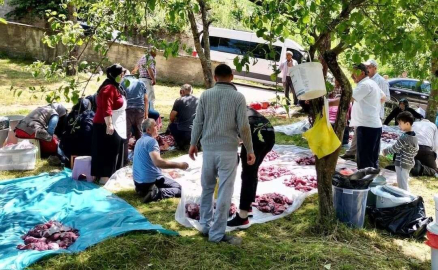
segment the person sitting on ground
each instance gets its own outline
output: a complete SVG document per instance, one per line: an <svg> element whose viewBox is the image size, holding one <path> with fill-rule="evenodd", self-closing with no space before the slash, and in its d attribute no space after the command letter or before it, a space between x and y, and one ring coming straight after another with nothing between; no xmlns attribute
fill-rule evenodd
<svg viewBox="0 0 438 270"><path fill-rule="evenodd" d="M189 165L185 162L173 162L162 159L160 155L160 150L156 138L158 135L158 129L156 123L153 119L147 118L142 124L143 136L138 140L134 151L133 172L133 176L136 192L143 197L143 202L146 203L153 201L181 196L181 186L175 181L164 176L161 169L177 169L186 170Z"/></svg>
<svg viewBox="0 0 438 270"><path fill-rule="evenodd" d="M403 189L409 192L409 187L408 182L409 178L409 174L415 163L414 157L416 156L419 149L418 140L414 131L412 131L412 127L414 120L414 118L410 112L405 111L401 113L397 116L397 121L401 130L406 133L402 134L394 145L383 150L383 155L396 154L395 161L395 168L397 175L397 179L398 187Z"/></svg>
<svg viewBox="0 0 438 270"><path fill-rule="evenodd" d="M86 98L91 104L91 109L95 114L97 110L97 93L94 93L96 94L86 96Z"/></svg>
<svg viewBox="0 0 438 270"><path fill-rule="evenodd" d="M425 118L424 120L417 122L413 123L412 129L416 134L418 141L419 146L419 150L415 158L415 165L411 172L411 176L433 176L438 177L438 170L436 161L437 157L438 147L438 129L436 125Z"/></svg>
<svg viewBox="0 0 438 270"><path fill-rule="evenodd" d="M242 147L240 156L242 163L242 170L241 177L242 181L241 188L239 211L233 219L227 222L227 226L242 229L246 229L251 225L249 221L248 217L252 217L252 204L255 200L258 182L258 174L259 168L265 157L272 149L275 143L275 132L269 120L252 108L247 107L247 114L251 130L254 153L256 158L254 165L250 166L247 162L247 151L244 145Z"/></svg>
<svg viewBox="0 0 438 270"><path fill-rule="evenodd" d="M413 116L416 119L420 120L424 118L424 117L413 109L409 107L409 103L407 99L401 99L399 102L399 106L393 109L393 110L387 117L384 122L384 125L389 125L392 120L395 119L395 125L398 125L396 118L401 112L406 111L410 112Z"/></svg>
<svg viewBox="0 0 438 270"><path fill-rule="evenodd" d="M180 90L180 95L181 97L176 100L173 106L172 110L170 114L170 123L169 128L170 132L173 136L177 145L181 149L183 149L190 145L191 133L193 125L193 120L195 119L197 106L198 106L198 98L192 95L192 86L189 84L184 84Z"/></svg>
<svg viewBox="0 0 438 270"><path fill-rule="evenodd" d="M73 106L72 111L67 115L66 126L64 133L62 134L59 146L58 153L61 158L61 162L70 167L71 156L91 156L92 135L93 129L93 121L95 114L92 110L92 104L87 98L81 98L76 105Z"/></svg>
<svg viewBox="0 0 438 270"><path fill-rule="evenodd" d="M65 121L67 110L62 104L57 103L53 103L48 105L36 108L23 119L19 122L14 131L17 138L28 139L38 139L40 143L40 148L42 156L46 157L52 154L56 155L59 141L57 137L62 135L63 131L61 126ZM61 127L57 127L59 122Z"/></svg>

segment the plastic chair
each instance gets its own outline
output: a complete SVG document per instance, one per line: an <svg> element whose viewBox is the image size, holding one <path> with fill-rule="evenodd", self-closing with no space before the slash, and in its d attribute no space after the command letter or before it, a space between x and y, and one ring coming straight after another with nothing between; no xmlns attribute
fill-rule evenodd
<svg viewBox="0 0 438 270"><path fill-rule="evenodd" d="M91 174L91 156L79 156L74 159L74 163L73 167L72 176L73 179L78 180L81 175L85 175L87 182L93 182L93 180Z"/></svg>

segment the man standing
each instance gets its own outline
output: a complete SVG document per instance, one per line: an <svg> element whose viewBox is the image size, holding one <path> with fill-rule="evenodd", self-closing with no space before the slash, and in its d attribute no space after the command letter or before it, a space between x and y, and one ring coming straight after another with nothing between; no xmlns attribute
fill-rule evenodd
<svg viewBox="0 0 438 270"><path fill-rule="evenodd" d="M438 176L438 170L436 161L438 149L438 130L436 125L428 120L426 119L419 122L414 122L412 129L415 133L418 140L419 147L419 151L415 157L415 165L411 172L412 176Z"/></svg>
<svg viewBox="0 0 438 270"><path fill-rule="evenodd" d="M287 99L287 105L290 105L290 98L289 94L291 90L294 100L294 105L298 105L298 100L291 80L290 73L290 69L294 66L298 65L298 62L291 57L293 57L293 53L291 51L287 51L286 54L286 60L285 60L280 64L279 68L282 73L282 79L284 90L285 96Z"/></svg>
<svg viewBox="0 0 438 270"><path fill-rule="evenodd" d="M176 143L178 147L182 149L190 145L191 134L194 118L195 120L197 105L198 107L198 98L192 95L192 86L189 84L184 84L180 90L180 95L181 97L176 100L173 106L172 110L170 114L170 122L169 129L174 138Z"/></svg>
<svg viewBox="0 0 438 270"><path fill-rule="evenodd" d="M159 146L156 138L158 135L158 129L154 119L147 119L143 122L142 127L144 134L140 140L137 143L134 153L133 172L133 176L136 192L143 197L143 202L146 203L163 199L177 197L181 197L181 187L178 183L171 179L167 178L162 174L161 169L172 169L174 168L184 170L188 169L188 164L184 162L175 162L167 161L161 158Z"/></svg>
<svg viewBox="0 0 438 270"><path fill-rule="evenodd" d="M368 75L373 81L377 83L377 84L386 96L385 102L386 102L390 101L390 97L389 84L379 73L377 73L378 66L377 62L373 59L369 59L365 64L368 70L369 75ZM381 107L380 116L382 120L385 118L385 103L383 103Z"/></svg>
<svg viewBox="0 0 438 270"><path fill-rule="evenodd" d="M353 98L354 102L352 110L351 121L350 126L354 126L357 138L357 164L359 169L370 167L379 168L378 159L382 129L382 124L380 118L380 104L382 96L381 91L378 85L368 77L368 70L364 64L354 65L352 76L353 79L357 85L353 92Z"/></svg>
<svg viewBox="0 0 438 270"><path fill-rule="evenodd" d="M148 54L143 55L132 72L135 75L139 70L139 77L141 81L145 83L147 91L147 95L150 102L151 109L154 109L155 96L154 87L156 83L156 63L155 58L157 53L157 49L155 47L151 47Z"/></svg>
<svg viewBox="0 0 438 270"><path fill-rule="evenodd" d="M216 242L224 241L238 246L242 239L225 235L229 210L231 204L238 161L237 151L239 143L238 133L247 151L247 164L254 165L255 157L251 137L251 132L246 111L246 104L245 97L237 91L236 87L231 83L233 76L231 68L223 63L215 68L214 76L216 83L214 87L204 92L200 97L193 126L189 155L194 160L198 152L197 145L200 138L203 149L203 161L201 181L202 188L200 212L200 222L203 234L209 236L209 241ZM215 213L213 219L213 197L218 175L219 177L219 187Z"/></svg>

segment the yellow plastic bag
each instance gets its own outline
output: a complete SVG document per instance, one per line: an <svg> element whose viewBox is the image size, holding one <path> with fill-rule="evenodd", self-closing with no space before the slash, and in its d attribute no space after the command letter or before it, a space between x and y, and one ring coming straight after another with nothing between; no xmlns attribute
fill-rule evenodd
<svg viewBox="0 0 438 270"><path fill-rule="evenodd" d="M326 111L324 108L323 112L323 116L316 119L313 127L304 133L303 132L303 137L307 139L309 146L312 151L319 159L332 153L338 149L341 145L341 143L330 124L328 124Z"/></svg>

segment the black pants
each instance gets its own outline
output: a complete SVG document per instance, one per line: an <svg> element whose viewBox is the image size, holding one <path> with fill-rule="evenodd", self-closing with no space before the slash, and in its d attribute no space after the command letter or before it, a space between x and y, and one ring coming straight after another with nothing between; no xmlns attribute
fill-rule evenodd
<svg viewBox="0 0 438 270"><path fill-rule="evenodd" d="M415 160L419 160L421 162L423 169L422 167L422 172L420 176L434 176L437 172L438 174L438 170L436 162L437 155L436 154L432 149L431 147L420 145L419 150L416 156L415 155Z"/></svg>
<svg viewBox="0 0 438 270"><path fill-rule="evenodd" d="M183 149L188 146L190 145L191 135L191 131L183 131L179 130L176 123L171 123L169 126L170 133L171 133L174 138L178 148Z"/></svg>
<svg viewBox="0 0 438 270"><path fill-rule="evenodd" d="M115 130L111 136L106 134L106 124L96 124L96 122L93 126L92 145L91 156L92 154L91 169L91 175L97 177L109 177L117 170L123 167L123 152L124 154L122 139Z"/></svg>
<svg viewBox="0 0 438 270"><path fill-rule="evenodd" d="M153 199L158 200L170 198L180 198L181 196L181 189L182 189L180 184L173 180L168 178L163 177L158 179L155 182L151 183L138 183L134 181L135 185L136 192L141 196L145 196L148 191L155 185L158 189L158 194L156 198Z"/></svg>
<svg viewBox="0 0 438 270"><path fill-rule="evenodd" d="M272 131L261 131L264 141L265 142L260 141L258 138L253 136L253 146L254 152L256 159L255 164L251 166L247 164L247 153L246 148L242 146L241 154L242 166L242 172L241 177L242 181L240 199L240 210L250 211L253 201L254 203L257 190L258 178L258 172L259 168L263 161L267 153L271 151L275 143L275 133Z"/></svg>
<svg viewBox="0 0 438 270"><path fill-rule="evenodd" d="M378 159L380 148L380 143L382 128L372 128L360 126L356 128L357 136L357 150L356 152L358 169L361 169L369 167L379 168Z"/></svg>
<svg viewBox="0 0 438 270"><path fill-rule="evenodd" d="M285 96L287 99L287 105L290 105L290 97L289 93L292 92L294 100L294 105L296 105L298 104L298 100L292 83L290 75L286 77L286 82L283 83Z"/></svg>
<svg viewBox="0 0 438 270"><path fill-rule="evenodd" d="M127 135L127 139L123 141L124 145L124 164L125 166L129 164L128 153L129 153L128 148L129 138L133 135L137 141L138 140L140 139L142 134L141 127L142 123L144 119L144 110L138 109L126 109L126 113Z"/></svg>

